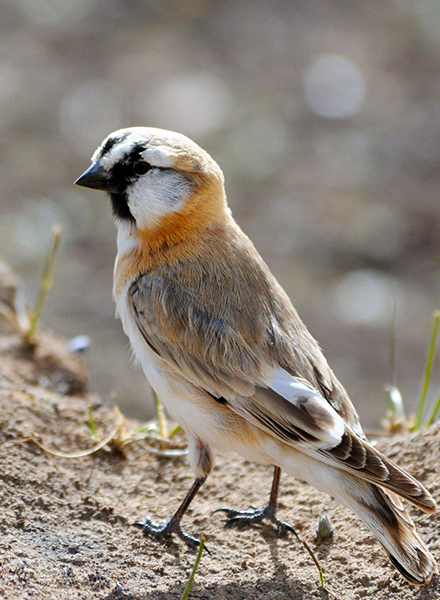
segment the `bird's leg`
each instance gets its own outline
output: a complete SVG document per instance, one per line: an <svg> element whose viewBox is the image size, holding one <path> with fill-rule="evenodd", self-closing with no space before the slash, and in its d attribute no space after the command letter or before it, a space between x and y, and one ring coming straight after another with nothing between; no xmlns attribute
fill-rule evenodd
<svg viewBox="0 0 440 600"><path fill-rule="evenodd" d="M144 523L135 521L134 525L143 529L144 535L150 535L158 539L164 539L175 533L191 548L195 548L200 545L200 540L187 534L181 527L181 520L187 509L200 488L206 480L206 477L196 479L183 501L172 518L168 522L164 522L160 524L156 523L146 515Z"/></svg>
<svg viewBox="0 0 440 600"><path fill-rule="evenodd" d="M267 519L276 525L279 534L284 533L289 531L295 533L294 528L289 524L276 518L276 514L278 501L278 495L281 470L279 467L275 466L269 501L265 507L261 509L251 506L250 510L246 510L242 511L230 508L224 507L219 508L213 511L211 515L217 512L225 512L227 516L226 527L236 526L240 528L252 523L259 523Z"/></svg>
<svg viewBox="0 0 440 600"><path fill-rule="evenodd" d="M150 535L158 539L166 539L175 532L189 547L194 548L200 545L200 540L187 534L181 527L181 520L193 499L205 481L212 467L212 455L208 446L196 437L188 436L189 458L191 467L196 476L195 481L181 504L174 515L169 521L158 524L147 516L144 523L140 522L133 523L134 525L140 527L145 535Z"/></svg>

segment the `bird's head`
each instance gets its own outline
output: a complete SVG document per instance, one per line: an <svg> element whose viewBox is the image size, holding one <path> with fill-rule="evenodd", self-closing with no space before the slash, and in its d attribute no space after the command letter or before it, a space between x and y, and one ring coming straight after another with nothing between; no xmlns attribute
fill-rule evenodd
<svg viewBox="0 0 440 600"><path fill-rule="evenodd" d="M107 192L111 198L114 215L118 222L133 225L137 229L151 232L171 224L177 225L177 221L215 219L215 215L227 211L224 192L222 171L209 154L184 135L160 129L143 127L134 127L116 131L108 136L98 148L92 158L92 165L74 183L78 185Z"/></svg>

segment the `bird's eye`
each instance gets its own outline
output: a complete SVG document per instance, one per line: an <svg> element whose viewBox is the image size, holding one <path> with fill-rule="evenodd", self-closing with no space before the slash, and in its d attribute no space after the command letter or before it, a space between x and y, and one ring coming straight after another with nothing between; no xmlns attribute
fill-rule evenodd
<svg viewBox="0 0 440 600"><path fill-rule="evenodd" d="M138 175L143 175L147 173L150 170L151 166L150 164L144 161L138 161L134 166L134 172Z"/></svg>

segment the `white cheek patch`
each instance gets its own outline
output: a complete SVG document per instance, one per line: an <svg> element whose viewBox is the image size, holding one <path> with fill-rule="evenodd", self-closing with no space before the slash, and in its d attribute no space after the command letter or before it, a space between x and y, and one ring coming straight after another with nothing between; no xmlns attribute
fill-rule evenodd
<svg viewBox="0 0 440 600"><path fill-rule="evenodd" d="M192 192L193 186L189 180L181 173L171 170L161 170L153 168L148 174L140 178L127 188L127 198L129 209L136 221L138 226L150 228L157 226L161 218L166 215L177 211Z"/></svg>

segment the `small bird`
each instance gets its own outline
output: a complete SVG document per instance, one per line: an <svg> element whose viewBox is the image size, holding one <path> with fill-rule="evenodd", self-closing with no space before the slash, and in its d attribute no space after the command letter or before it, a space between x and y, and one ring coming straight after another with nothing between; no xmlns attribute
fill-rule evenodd
<svg viewBox="0 0 440 600"><path fill-rule="evenodd" d="M123 328L129 338L134 355L170 415L182 426L188 437L190 465L196 480L172 519L159 525L148 517L141 525L145 534L164 539L175 533L193 548L200 542L181 528L181 518L212 469L214 453L234 452L247 460L275 467L269 501L265 508L242 511L224 507L230 525L242 525L269 519L282 531L291 527L276 517L279 482L282 470L324 491L352 510L380 541L393 564L411 584L427 584L437 569L434 559L421 540L400 498L407 500L429 514L437 509L431 494L416 479L374 448L366 439L355 408L287 296L247 236L236 223L227 204L222 171L210 155L186 136L157 128L135 127L112 132L93 154L91 167L74 183L109 193L117 228L117 254L114 272L114 297Z"/></svg>

